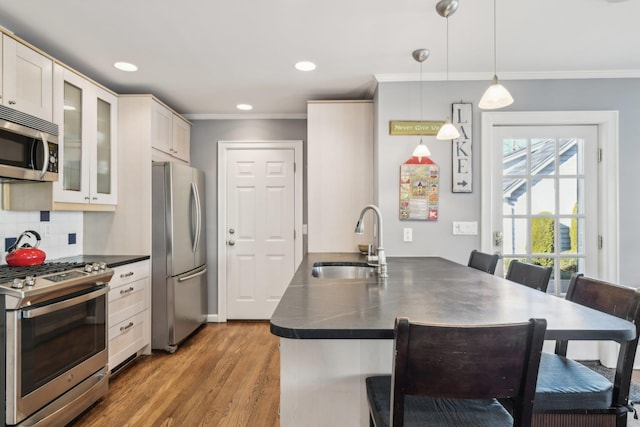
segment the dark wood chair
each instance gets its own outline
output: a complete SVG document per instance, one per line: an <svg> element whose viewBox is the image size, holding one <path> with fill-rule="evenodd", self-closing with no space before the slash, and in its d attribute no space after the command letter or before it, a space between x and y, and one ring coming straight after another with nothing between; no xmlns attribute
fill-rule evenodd
<svg viewBox="0 0 640 427"><path fill-rule="evenodd" d="M542 353L534 409L534 426L544 427L571 426L591 427L598 426L622 427L627 425L628 402L632 371L638 343L640 319L640 290L633 289L586 277L577 273L572 276L566 299L635 323L636 335L635 340L621 342L617 362L613 384L606 378L576 361L566 358L568 340L556 341L555 354Z"/></svg>
<svg viewBox="0 0 640 427"><path fill-rule="evenodd" d="M499 254L489 254L481 252L476 250L472 250L468 262L468 266L474 268L478 270L484 271L490 274L494 274L497 263L499 259Z"/></svg>
<svg viewBox="0 0 640 427"><path fill-rule="evenodd" d="M506 279L538 290L546 293L553 268L549 266L543 266L521 262L517 260L512 260L509 264Z"/></svg>
<svg viewBox="0 0 640 427"><path fill-rule="evenodd" d="M523 323L495 325L451 326L414 323L405 318L397 318L395 326L393 375L367 377L366 386L370 415L370 425L375 427L390 426L475 426L530 426L537 373L546 326L546 320L533 319ZM509 399L513 406L513 416L500 404L497 398Z"/></svg>

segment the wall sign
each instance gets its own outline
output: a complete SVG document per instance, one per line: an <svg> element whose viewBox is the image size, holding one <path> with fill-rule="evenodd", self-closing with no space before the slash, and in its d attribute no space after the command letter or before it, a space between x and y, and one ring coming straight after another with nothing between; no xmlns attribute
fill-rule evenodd
<svg viewBox="0 0 640 427"><path fill-rule="evenodd" d="M438 221L439 190L439 166L427 157L420 158L413 157L400 166L400 195L399 220L415 220Z"/></svg>
<svg viewBox="0 0 640 427"><path fill-rule="evenodd" d="M437 135L438 132L443 123L442 121L389 121L389 135Z"/></svg>
<svg viewBox="0 0 640 427"><path fill-rule="evenodd" d="M452 193L471 193L473 185L472 166L472 103L454 103L452 106L452 122L460 132L460 138L452 140Z"/></svg>

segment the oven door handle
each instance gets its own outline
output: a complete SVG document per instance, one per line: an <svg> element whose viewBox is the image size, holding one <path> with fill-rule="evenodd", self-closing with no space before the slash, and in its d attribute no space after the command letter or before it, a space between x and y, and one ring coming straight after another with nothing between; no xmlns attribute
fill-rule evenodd
<svg viewBox="0 0 640 427"><path fill-rule="evenodd" d="M104 286L104 287L95 291L75 297L70 299L47 305L35 308L28 308L22 309L22 318L31 319L79 304L96 298L109 292L109 286Z"/></svg>

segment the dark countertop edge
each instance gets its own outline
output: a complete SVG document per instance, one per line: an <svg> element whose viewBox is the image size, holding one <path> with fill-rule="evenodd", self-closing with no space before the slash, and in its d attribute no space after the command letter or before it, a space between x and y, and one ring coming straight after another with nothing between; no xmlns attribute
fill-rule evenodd
<svg viewBox="0 0 640 427"><path fill-rule="evenodd" d="M296 339L359 339L394 339L393 330L339 330L317 329L302 329L282 328L270 322L270 332L275 335L281 338Z"/></svg>
<svg viewBox="0 0 640 427"><path fill-rule="evenodd" d="M133 263L150 259L150 255L80 255L76 256L61 258L47 261L58 262L73 262L82 263L105 262L109 268L114 268Z"/></svg>

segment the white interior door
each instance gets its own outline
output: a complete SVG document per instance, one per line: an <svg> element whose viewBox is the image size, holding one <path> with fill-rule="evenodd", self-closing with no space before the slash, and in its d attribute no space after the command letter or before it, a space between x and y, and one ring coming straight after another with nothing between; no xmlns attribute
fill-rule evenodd
<svg viewBox="0 0 640 427"><path fill-rule="evenodd" d="M238 148L226 150L226 229L220 237L226 239L226 259L227 319L269 319L291 279L297 266L295 251L296 228L295 223L295 149L252 148L248 149Z"/></svg>

